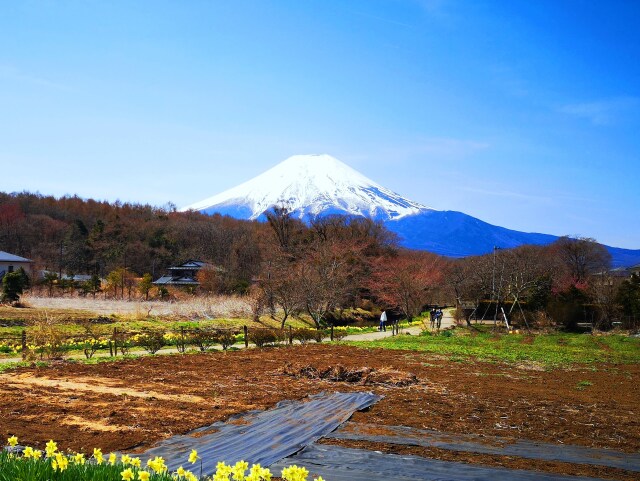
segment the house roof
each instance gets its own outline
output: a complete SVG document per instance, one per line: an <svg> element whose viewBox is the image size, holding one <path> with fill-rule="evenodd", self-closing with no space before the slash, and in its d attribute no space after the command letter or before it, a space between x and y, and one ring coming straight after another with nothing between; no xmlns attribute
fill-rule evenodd
<svg viewBox="0 0 640 481"><path fill-rule="evenodd" d="M208 264L207 263L202 261L196 260L189 260L184 263L177 266L174 266L168 268L170 269L199 269L204 267Z"/></svg>
<svg viewBox="0 0 640 481"><path fill-rule="evenodd" d="M4 251L0 251L0 262L34 262L29 259L25 258L12 254L8 253Z"/></svg>
<svg viewBox="0 0 640 481"><path fill-rule="evenodd" d="M186 277L166 275L153 282L153 284L158 285L191 285L195 286L199 285L199 282L191 277Z"/></svg>

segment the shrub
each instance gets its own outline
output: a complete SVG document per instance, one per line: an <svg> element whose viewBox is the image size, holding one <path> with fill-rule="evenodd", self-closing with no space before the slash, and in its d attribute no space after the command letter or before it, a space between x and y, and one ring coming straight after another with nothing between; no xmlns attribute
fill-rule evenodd
<svg viewBox="0 0 640 481"><path fill-rule="evenodd" d="M334 328L333 336L333 340L336 341L340 341L347 335L347 331L345 330L335 330Z"/></svg>
<svg viewBox="0 0 640 481"><path fill-rule="evenodd" d="M212 346L218 342L217 335L216 331L197 329L191 333L191 341L194 346L198 347L200 351L204 352L212 348Z"/></svg>
<svg viewBox="0 0 640 481"><path fill-rule="evenodd" d="M2 295L0 296L2 301L12 303L18 301L23 292L29 285L29 279L23 268L21 268L16 271L5 274L2 279Z"/></svg>
<svg viewBox="0 0 640 481"><path fill-rule="evenodd" d="M222 346L223 350L226 350L233 345L236 341L236 336L232 331L228 330L217 330L214 335L215 342L219 343Z"/></svg>
<svg viewBox="0 0 640 481"><path fill-rule="evenodd" d="M305 328L301 328L293 331L293 338L298 341L302 344L306 344L312 341L321 342L324 333L320 330ZM335 336L335 330L334 333Z"/></svg>
<svg viewBox="0 0 640 481"><path fill-rule="evenodd" d="M138 338L138 342L145 350L151 354L154 354L162 348L166 343L163 330L149 330L142 333Z"/></svg>
<svg viewBox="0 0 640 481"><path fill-rule="evenodd" d="M248 333L248 337L249 341L253 343L260 348L266 345L271 344L275 344L283 339L283 335L279 330L273 329L262 329L258 328L256 329L250 329Z"/></svg>
<svg viewBox="0 0 640 481"><path fill-rule="evenodd" d="M31 324L29 344L37 347L35 352L29 351L26 355L27 358L32 358L39 354L40 358L59 359L63 357L65 353L65 349L64 345L67 338L67 335L55 319L46 314Z"/></svg>

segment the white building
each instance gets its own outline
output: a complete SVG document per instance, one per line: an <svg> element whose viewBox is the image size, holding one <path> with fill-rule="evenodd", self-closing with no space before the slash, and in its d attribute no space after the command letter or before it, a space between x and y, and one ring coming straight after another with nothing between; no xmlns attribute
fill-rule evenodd
<svg viewBox="0 0 640 481"><path fill-rule="evenodd" d="M31 268L33 261L25 258L2 251L0 251L0 279L6 274L17 270L21 267L25 270L28 275L31 276Z"/></svg>

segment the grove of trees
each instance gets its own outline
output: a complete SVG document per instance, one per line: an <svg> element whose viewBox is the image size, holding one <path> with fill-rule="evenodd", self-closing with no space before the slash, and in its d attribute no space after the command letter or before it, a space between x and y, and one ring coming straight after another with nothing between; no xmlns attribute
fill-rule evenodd
<svg viewBox="0 0 640 481"><path fill-rule="evenodd" d="M459 307L460 318L471 322L471 318L495 319L504 313L509 319L527 325L546 322L571 328L578 322L590 321L605 329L618 320L637 326L640 315L640 279L614 276L607 250L592 239L562 237L551 245L498 249L484 256L455 259L399 248L398 239L380 223L369 219L334 216L299 221L283 206L266 213L266 221L244 221L222 216L177 211L172 205L161 208L144 205L102 202L74 197L57 198L30 193L0 194L0 249L35 260L35 272L46 271L42 277L33 280L48 296L70 291L75 287L66 284L61 274L86 274L90 279L75 286L83 295L138 298L168 297L167 289L157 289L151 283L170 266L195 258L211 265L199 273L200 292L250 294L255 300L256 312L265 311L284 324L289 317L305 313L319 325L342 320L346 312L365 305L373 317L383 308L392 308L410 319L430 305Z"/></svg>

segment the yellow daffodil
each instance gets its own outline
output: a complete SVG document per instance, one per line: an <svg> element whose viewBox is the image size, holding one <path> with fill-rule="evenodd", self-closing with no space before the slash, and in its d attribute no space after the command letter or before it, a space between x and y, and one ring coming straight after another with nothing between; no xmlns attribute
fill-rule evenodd
<svg viewBox="0 0 640 481"><path fill-rule="evenodd" d="M246 477L245 481L271 481L271 474L269 470L260 466L260 464L255 464L251 467L249 475Z"/></svg>
<svg viewBox="0 0 640 481"><path fill-rule="evenodd" d="M125 466L127 466L129 463L130 465L131 458L130 456L125 454L121 456L121 463Z"/></svg>
<svg viewBox="0 0 640 481"><path fill-rule="evenodd" d="M216 472L214 476L213 481L228 481L228 477L232 472L232 467L223 462L218 462L216 466Z"/></svg>
<svg viewBox="0 0 640 481"><path fill-rule="evenodd" d="M52 462L52 466L56 471L56 467L61 472L68 468L68 464L69 462L67 457L63 454L59 452L55 453L55 458ZM55 462L55 467L54 465Z"/></svg>
<svg viewBox="0 0 640 481"><path fill-rule="evenodd" d="M114 465L116 464L117 460L117 455L114 453L110 453L108 460L109 464Z"/></svg>
<svg viewBox="0 0 640 481"><path fill-rule="evenodd" d="M95 460L98 465L102 464L104 462L104 458L101 449L97 448L94 448L93 451L93 456Z"/></svg>
<svg viewBox="0 0 640 481"><path fill-rule="evenodd" d="M147 464L154 472L159 474L167 471L167 466L166 466L163 458L158 456L153 459L148 460Z"/></svg>
<svg viewBox="0 0 640 481"><path fill-rule="evenodd" d="M138 474L138 480L141 481L149 481L150 475L150 473L146 471L139 471Z"/></svg>
<svg viewBox="0 0 640 481"><path fill-rule="evenodd" d="M9 445L9 446L14 447L18 444L18 438L14 435L10 437L9 437L7 441Z"/></svg>
<svg viewBox="0 0 640 481"><path fill-rule="evenodd" d="M141 462L140 458L135 457L131 457L129 461L129 463L133 466L137 468L140 468L141 466Z"/></svg>
<svg viewBox="0 0 640 481"><path fill-rule="evenodd" d="M46 449L45 447L46 456L49 458L53 457L57 450L57 444L52 440L50 440L50 441L46 443Z"/></svg>
<svg viewBox="0 0 640 481"><path fill-rule="evenodd" d="M243 481L245 476L244 475L248 467L248 463L244 461L239 461L233 466L233 470L232 472L233 474L232 479L235 481Z"/></svg>
<svg viewBox="0 0 640 481"><path fill-rule="evenodd" d="M192 449L188 459L189 462L193 464L196 463L197 459L199 459L197 451L198 450Z"/></svg>
<svg viewBox="0 0 640 481"><path fill-rule="evenodd" d="M176 474L179 476L184 476L185 472L184 468L181 466L176 470Z"/></svg>
<svg viewBox="0 0 640 481"><path fill-rule="evenodd" d="M293 465L282 470L282 478L287 481L306 481L308 475L308 471L306 468Z"/></svg>
<svg viewBox="0 0 640 481"><path fill-rule="evenodd" d="M121 476L123 481L131 481L133 480L135 475L134 474L133 470L131 468L127 468L121 472Z"/></svg>
<svg viewBox="0 0 640 481"><path fill-rule="evenodd" d="M33 459L37 460L41 458L42 458L43 452L40 450L33 450L33 451L32 455Z"/></svg>
<svg viewBox="0 0 640 481"><path fill-rule="evenodd" d="M186 481L198 481L198 479L192 472L188 471L185 472L185 477Z"/></svg>
<svg viewBox="0 0 640 481"><path fill-rule="evenodd" d="M75 454L73 460L75 464L84 465L85 463L85 459L84 454L80 453L76 453L78 454Z"/></svg>
<svg viewBox="0 0 640 481"><path fill-rule="evenodd" d="M33 456L34 451L32 447L28 446L24 449L23 453L23 457L26 459L32 458Z"/></svg>

